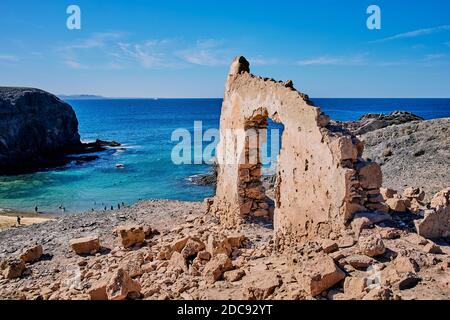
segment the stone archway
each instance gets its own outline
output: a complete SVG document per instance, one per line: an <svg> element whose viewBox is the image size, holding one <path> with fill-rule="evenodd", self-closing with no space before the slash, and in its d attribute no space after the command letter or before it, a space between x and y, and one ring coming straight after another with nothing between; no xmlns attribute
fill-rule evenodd
<svg viewBox="0 0 450 320"><path fill-rule="evenodd" d="M340 232L357 211L367 211L381 208L379 193L381 185L381 171L378 164L362 160L363 145L358 139L340 127L330 125L330 119L314 106L307 96L294 89L292 81L278 82L272 79L258 77L251 74L248 61L243 57L236 57L232 64L227 80L220 122L220 140L217 151L219 165L217 190L209 211L217 216L223 225L230 227L236 226L252 215L261 215L265 194L258 180L260 176L260 164L242 161L256 151L246 142L251 134L246 133L244 141L241 134L247 130L267 127L267 117L283 124L282 148L278 160L278 178L274 226L279 246L283 247L308 238L318 236L326 238L333 232Z"/></svg>

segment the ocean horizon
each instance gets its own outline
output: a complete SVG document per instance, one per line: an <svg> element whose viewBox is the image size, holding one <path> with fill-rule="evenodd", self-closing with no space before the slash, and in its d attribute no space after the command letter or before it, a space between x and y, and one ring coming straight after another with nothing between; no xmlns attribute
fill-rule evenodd
<svg viewBox="0 0 450 320"><path fill-rule="evenodd" d="M97 139L118 141L123 145L119 148L113 148L101 154L98 160L81 164L71 163L63 167L50 169L30 174L0 177L0 207L32 212L36 205L40 211L50 213L60 213L59 207L64 206L67 214L93 210L100 210L123 203L131 204L143 199L164 199L190 201L199 201L214 194L214 187L195 185L189 180L191 176L208 172L212 168L207 164L193 165L174 165L171 160L172 149L178 142L171 141L171 133L178 128L194 131L194 121L201 121L203 129L219 128L220 111L222 102L222 98L192 98L188 99L174 98L97 98L65 99L76 111L82 141L92 141ZM396 110L408 111L427 119L450 117L450 98L310 98L319 107L334 120L345 121L356 120L366 113L389 113ZM116 164L123 164L125 168L117 169Z"/></svg>

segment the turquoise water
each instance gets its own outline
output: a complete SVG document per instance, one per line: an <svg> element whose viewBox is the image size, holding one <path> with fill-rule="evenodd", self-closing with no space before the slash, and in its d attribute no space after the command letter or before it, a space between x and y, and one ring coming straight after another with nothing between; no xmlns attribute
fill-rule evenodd
<svg viewBox="0 0 450 320"><path fill-rule="evenodd" d="M221 99L99 99L95 100L69 100L78 116L80 135L85 142L97 139L114 140L121 142L125 148L111 150L103 154L99 160L79 165L71 164L64 167L31 174L9 177L0 177L0 207L4 207L32 211L36 205L40 211L59 212L58 207L63 204L67 214L93 209L99 209L123 202L129 204L142 199L171 199L197 201L213 194L213 187L194 185L186 178L209 170L208 165L174 165L171 160L172 149L178 142L171 141L172 131L178 128L185 128L193 132L194 121L202 121L203 129L218 128L220 115ZM427 119L450 116L450 99L313 99L314 102L333 118L339 120L354 120L363 114L379 112L387 113L396 110L408 110ZM125 164L125 169L117 169L115 164Z"/></svg>

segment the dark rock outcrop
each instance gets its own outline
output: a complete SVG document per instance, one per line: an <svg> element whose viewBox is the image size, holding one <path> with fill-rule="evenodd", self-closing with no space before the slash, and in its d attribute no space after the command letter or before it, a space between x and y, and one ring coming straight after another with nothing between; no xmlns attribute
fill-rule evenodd
<svg viewBox="0 0 450 320"><path fill-rule="evenodd" d="M424 119L412 113L404 111L395 111L387 115L383 114L369 114L363 115L358 121L338 122L338 123L352 132L357 135L361 135L370 132L390 126L395 125L416 121L423 121Z"/></svg>
<svg viewBox="0 0 450 320"><path fill-rule="evenodd" d="M106 150L106 146L111 146L109 142L99 140L89 144L82 144L78 130L78 122L74 111L71 106L50 93L38 89L28 88L0 87L0 175L32 172L42 168L64 165L72 161L78 163L98 159L97 155L83 156L75 156L80 154L93 153ZM113 146L120 145L113 142Z"/></svg>

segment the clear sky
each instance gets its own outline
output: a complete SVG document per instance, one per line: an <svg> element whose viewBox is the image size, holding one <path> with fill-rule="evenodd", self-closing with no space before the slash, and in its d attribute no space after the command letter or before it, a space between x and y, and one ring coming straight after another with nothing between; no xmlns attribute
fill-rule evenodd
<svg viewBox="0 0 450 320"><path fill-rule="evenodd" d="M0 0L0 85L38 87L57 94L95 94L114 97L222 97L225 79L230 62L235 55L244 55L250 60L253 73L281 80L292 79L297 89L314 97L450 97L450 0L384 0L244 1L226 0L221 1L131 0ZM66 27L67 7L73 3L81 8L81 30L70 30ZM381 30L369 30L366 25L367 7L376 3L381 9Z"/></svg>

